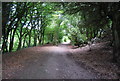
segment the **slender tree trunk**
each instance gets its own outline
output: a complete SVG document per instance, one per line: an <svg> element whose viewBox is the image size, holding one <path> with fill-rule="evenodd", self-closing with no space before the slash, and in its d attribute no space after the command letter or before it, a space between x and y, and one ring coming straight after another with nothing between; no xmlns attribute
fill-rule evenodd
<svg viewBox="0 0 120 81"><path fill-rule="evenodd" d="M19 40L19 42L17 50L21 49L22 41L22 37L20 37Z"/></svg>
<svg viewBox="0 0 120 81"><path fill-rule="evenodd" d="M44 36L45 31L45 27L44 27L42 35L42 44L44 44L44 38L45 34Z"/></svg>
<svg viewBox="0 0 120 81"><path fill-rule="evenodd" d="M30 47L31 43L31 30L29 33L29 42L28 47Z"/></svg>
<svg viewBox="0 0 120 81"><path fill-rule="evenodd" d="M86 35L88 41L89 39L89 30L90 29L86 28Z"/></svg>
<svg viewBox="0 0 120 81"><path fill-rule="evenodd" d="M28 34L25 34L23 42L23 49L25 46L26 38Z"/></svg>
<svg viewBox="0 0 120 81"><path fill-rule="evenodd" d="M37 35L35 29L34 30L34 46L36 46L37 42Z"/></svg>
<svg viewBox="0 0 120 81"><path fill-rule="evenodd" d="M13 48L13 45L15 33L17 28L15 28L13 32L13 33L12 37L10 41L9 52L11 52Z"/></svg>
<svg viewBox="0 0 120 81"><path fill-rule="evenodd" d="M93 32L91 31L93 31L91 27L90 29L90 40L91 40L93 36Z"/></svg>

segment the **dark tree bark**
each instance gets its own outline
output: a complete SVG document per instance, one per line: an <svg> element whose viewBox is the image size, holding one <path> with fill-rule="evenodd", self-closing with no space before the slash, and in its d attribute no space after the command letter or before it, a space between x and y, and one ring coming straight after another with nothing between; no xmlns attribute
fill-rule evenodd
<svg viewBox="0 0 120 81"><path fill-rule="evenodd" d="M115 14L113 20L113 41L114 45L113 50L113 60L118 62L120 65L120 26L119 28L120 24L120 12L119 14Z"/></svg>
<svg viewBox="0 0 120 81"><path fill-rule="evenodd" d="M7 45L8 47L7 43L8 39L7 28L6 30L6 25L9 19L9 15L11 10L10 7L11 9L11 3L4 3L3 1L2 6L2 32L3 42L2 47L3 53L6 52L8 52Z"/></svg>
<svg viewBox="0 0 120 81"><path fill-rule="evenodd" d="M14 26L15 26L14 30L13 31L12 37L10 41L9 52L11 52L13 48L14 38L16 31L17 30L20 19L22 18L26 10L27 9L26 4L22 4L24 5L21 11L21 13L18 13L17 17L18 19L15 24Z"/></svg>
<svg viewBox="0 0 120 81"><path fill-rule="evenodd" d="M36 46L37 44L37 36L35 28L34 31L34 45L32 46Z"/></svg>
<svg viewBox="0 0 120 81"><path fill-rule="evenodd" d="M19 31L20 35L18 38L19 38L19 42L17 50L21 49L22 42L22 38L26 32L23 33L23 26L26 24L27 20L27 18L24 22L23 24L21 21L21 25L20 32ZM25 19L26 18L28 10L27 10L25 15Z"/></svg>

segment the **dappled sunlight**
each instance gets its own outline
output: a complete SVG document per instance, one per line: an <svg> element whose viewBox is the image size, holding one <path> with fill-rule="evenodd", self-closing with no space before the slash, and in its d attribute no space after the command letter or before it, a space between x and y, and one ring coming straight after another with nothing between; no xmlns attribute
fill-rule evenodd
<svg viewBox="0 0 120 81"><path fill-rule="evenodd" d="M71 40L67 37L69 36L63 36L62 41L61 45L62 44L70 44L71 42Z"/></svg>
<svg viewBox="0 0 120 81"><path fill-rule="evenodd" d="M71 42L72 41L69 41L65 42L60 43L62 44L70 44Z"/></svg>

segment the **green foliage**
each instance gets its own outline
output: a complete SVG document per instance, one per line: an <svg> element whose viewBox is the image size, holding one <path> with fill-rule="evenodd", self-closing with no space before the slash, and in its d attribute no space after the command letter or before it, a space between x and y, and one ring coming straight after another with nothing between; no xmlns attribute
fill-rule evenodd
<svg viewBox="0 0 120 81"><path fill-rule="evenodd" d="M40 2L34 3L28 2L24 2L18 3L20 2L15 2L13 3L9 3L7 4L12 5L7 7L9 12L11 13L3 13L6 14L3 18L4 20L6 16L8 20L3 21L6 23L3 23L4 28L2 29L6 32L3 32L3 51L5 52L10 51L14 51L22 48L31 46L42 45L48 43L56 44L56 45L62 42L65 42L70 41L74 44L78 42L82 43L87 42L87 41L92 39L92 38L101 36L101 33L99 32L103 32L102 30L110 27L112 22L110 22L112 21L103 15L105 14L101 9L100 3L81 3L77 2L71 3L58 3ZM9 42L9 43L7 42L8 40Z"/></svg>

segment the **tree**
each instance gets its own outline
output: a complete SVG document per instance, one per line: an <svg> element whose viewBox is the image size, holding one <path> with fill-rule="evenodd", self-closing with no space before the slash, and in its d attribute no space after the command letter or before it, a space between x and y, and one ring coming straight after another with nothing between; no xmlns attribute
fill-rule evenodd
<svg viewBox="0 0 120 81"><path fill-rule="evenodd" d="M120 46L120 31L119 33L120 26L119 28L120 20L119 22L120 16L120 11L119 13L120 8L120 4L118 3L66 3L62 5L65 6L67 5L66 9L65 7L65 12L69 14L74 14L78 13L83 17L82 20L83 23L79 25L83 25L82 24L86 27L90 27L91 28L87 28L87 34L86 32L87 37L90 37L89 40L93 37L97 36L96 35L95 31L96 33L96 30L98 34L98 30L100 30L104 28L112 21L112 25L113 37L113 45L114 43L113 52L113 60L115 60L120 63L120 50L119 52ZM94 32L94 36L92 36L92 32ZM93 31L92 28L92 27L94 27Z"/></svg>

